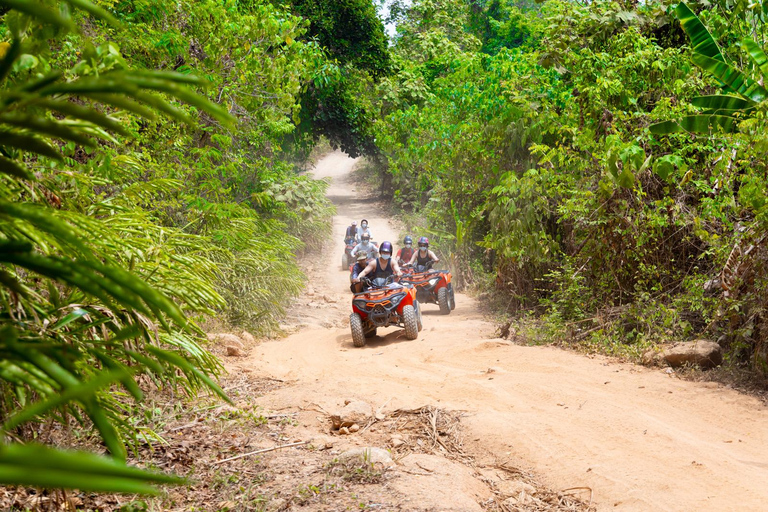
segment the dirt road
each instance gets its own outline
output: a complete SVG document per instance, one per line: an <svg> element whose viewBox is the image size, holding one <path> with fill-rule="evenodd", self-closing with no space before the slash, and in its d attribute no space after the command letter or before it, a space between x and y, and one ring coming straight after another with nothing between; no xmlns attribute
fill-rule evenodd
<svg viewBox="0 0 768 512"><path fill-rule="evenodd" d="M349 307L348 274L340 269L344 227L353 219L368 218L376 241L397 240L399 233L369 201L358 198L348 174L355 161L335 152L318 163L314 175L334 179L328 194L339 209L334 221L334 249L319 256L307 297L300 304L302 330L286 339L261 344L250 357L248 365L292 384L264 397L266 405L276 408L313 403L330 410L343 404L343 399L361 399L391 409L434 405L443 409L464 411L465 440L476 451L535 470L552 488L590 487L598 510L643 511L723 511L768 510L768 411L758 401L714 384L684 382L661 370L614 363L602 358L590 358L552 348L518 346L494 337L494 326L482 317L474 300L458 293L456 310L448 316L438 315L437 305L424 305L424 330L416 341L407 341L401 329L384 329L362 349L353 348L348 323ZM459 494L460 486L437 492Z"/></svg>

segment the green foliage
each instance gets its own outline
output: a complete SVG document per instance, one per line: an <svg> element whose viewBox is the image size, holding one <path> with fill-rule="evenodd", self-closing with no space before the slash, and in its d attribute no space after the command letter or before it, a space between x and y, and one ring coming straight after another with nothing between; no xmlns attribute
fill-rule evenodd
<svg viewBox="0 0 768 512"><path fill-rule="evenodd" d="M367 155L376 156L377 149L373 139L372 126L376 112L372 107L373 88L372 83L391 73L393 66L383 25L377 14L375 4L369 0L275 0L276 4L284 6L308 21L308 33L328 55L328 60L315 67L311 82L301 96L301 108L299 130L286 138L285 146L299 146L306 154L323 136L335 148L339 148L351 156Z"/></svg>
<svg viewBox="0 0 768 512"><path fill-rule="evenodd" d="M327 49L332 57L357 69L367 71L374 77L384 76L390 72L391 65L386 36L383 25L377 14L375 5L369 0L288 0L284 2L293 12L309 21L309 34L316 39L321 46Z"/></svg>
<svg viewBox="0 0 768 512"><path fill-rule="evenodd" d="M162 271L149 279L130 261L124 252L114 250L121 245L121 236L104 221L62 209L60 196L46 177L55 174L67 158L51 140L73 143L88 148L97 148L97 140L116 142L110 132L126 133L114 116L104 113L111 106L151 116L153 109L186 120L167 99L181 99L224 122L232 119L223 109L188 88L204 82L192 76L130 69L109 44L86 52L85 58L66 75L41 55L23 53L44 48L30 31L52 29L61 36L73 26L70 18L53 14L54 2L9 11L5 20L10 39L1 63L3 83L0 122L4 135L1 149L7 170L0 183L0 240L3 283L0 295L4 313L0 319L3 358L0 372L6 433L38 418L49 417L66 424L72 419L96 429L115 461L31 445L7 445L0 450L3 483L125 492L151 492L150 482L179 482L175 479L125 467L125 437L133 435L116 396L104 390L117 382L136 400L143 398L134 375L149 372L159 380L194 391L203 386L227 398L211 377L219 371L218 362L197 344L198 329L187 321L184 309L194 310L216 301L215 297L174 287ZM76 1L75 5L113 21L94 5Z"/></svg>
<svg viewBox="0 0 768 512"><path fill-rule="evenodd" d="M301 289L302 278L293 257L304 241L313 242L329 229L330 205L324 197L325 183L301 177L281 159L280 140L293 129L300 91L327 59L314 42L301 42L306 23L263 2L219 2L103 1L95 5L83 0L22 2L0 1L5 13L0 28L0 242L0 352L0 385L6 444L0 448L0 482L7 484L78 488L84 490L140 493L154 492L152 483L177 483L181 480L125 466L126 447L153 433L139 431L128 415L140 410L141 381L194 394L204 389L227 399L215 381L221 365L205 348L205 335L192 319L219 313L259 334L273 331L288 299ZM93 429L111 454L111 459L17 443L31 435L30 422L56 421L68 428Z"/></svg>
<svg viewBox="0 0 768 512"><path fill-rule="evenodd" d="M702 114L684 117L677 121L668 121L650 126L651 133L662 135L683 131L708 134L731 133L738 131L740 121L754 116L757 110L757 105L768 98L768 91L762 85L768 70L768 58L758 44L750 38L745 38L742 42L742 46L747 52L760 76L756 81L725 60L716 41L698 18L682 1L676 8L677 15L683 28L691 40L693 51L692 60L695 64L718 80L725 92L733 94L703 96L692 99L692 105L705 109Z"/></svg>
<svg viewBox="0 0 768 512"><path fill-rule="evenodd" d="M747 244L738 235L748 225L753 245L763 234L766 204L763 72L768 63L762 50L764 29L762 7L730 4L721 9L701 9L697 16L682 3L672 12L662 1L629 6L608 2L574 3L551 0L535 6L509 1L466 3L447 0L423 0L397 6L398 36L393 52L399 72L380 85L382 119L376 126L376 139L384 158L384 182L399 206L424 220L437 237L435 246L463 260L458 281L488 283L485 272L494 272L493 287L510 295L509 305L534 307L547 315L558 333L568 336L567 324L595 319L589 335L573 335L581 343L616 344L618 353L638 354L641 348L661 339L724 335L762 309L766 299L744 280L734 287L741 300L752 304L727 323L715 314L722 304L702 291L726 266L733 250L750 269L762 268L762 252L743 256ZM690 131L723 135L739 129L734 137L691 137ZM763 346L756 328L747 331L753 347ZM744 52L735 51L742 40Z"/></svg>

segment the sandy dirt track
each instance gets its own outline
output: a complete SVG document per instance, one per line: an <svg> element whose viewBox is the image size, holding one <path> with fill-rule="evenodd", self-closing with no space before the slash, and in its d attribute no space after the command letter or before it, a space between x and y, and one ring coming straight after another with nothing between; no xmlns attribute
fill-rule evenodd
<svg viewBox="0 0 768 512"><path fill-rule="evenodd" d="M463 420L467 441L477 449L535 471L553 488L590 487L598 510L641 511L768 511L768 410L758 401L711 383L684 382L663 371L591 358L553 348L519 346L494 337L494 326L483 318L474 299L457 293L457 309L448 316L439 315L437 305L423 306L424 329L417 341L407 341L401 329L384 329L363 348L353 348L348 323L350 300L348 273L341 270L343 228L353 219L368 218L375 240L398 242L399 234L371 201L359 198L349 174L355 161L336 151L319 162L313 174L333 180L328 194L337 206L332 247L307 272L314 275L305 302L298 307L303 328L287 338L258 345L246 363L257 371L292 383L263 398L266 405L275 409L310 402L330 410L342 405L344 399L357 398L392 409L434 405L444 409L467 411Z"/></svg>

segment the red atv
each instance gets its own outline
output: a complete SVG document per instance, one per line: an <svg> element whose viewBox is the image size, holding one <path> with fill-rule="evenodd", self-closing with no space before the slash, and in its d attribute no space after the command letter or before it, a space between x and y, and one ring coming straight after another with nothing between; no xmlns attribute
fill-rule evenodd
<svg viewBox="0 0 768 512"><path fill-rule="evenodd" d="M421 312L418 302L415 298L416 291L414 287L395 284L393 277L385 278L377 278L372 281L365 279L368 290L354 295L352 302L353 312L350 316L350 324L354 346L361 347L365 345L365 340L376 335L377 327L398 326L404 328L406 337L411 340L416 339L422 328Z"/></svg>
<svg viewBox="0 0 768 512"><path fill-rule="evenodd" d="M454 291L451 283L452 277L451 273L446 270L433 270L428 267L420 266L402 278L401 281L411 285L416 289L416 299L420 302L438 304L441 313L446 315L456 308Z"/></svg>

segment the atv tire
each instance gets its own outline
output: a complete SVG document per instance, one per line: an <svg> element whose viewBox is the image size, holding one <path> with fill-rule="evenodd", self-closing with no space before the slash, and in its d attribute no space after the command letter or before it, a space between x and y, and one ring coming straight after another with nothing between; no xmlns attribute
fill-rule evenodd
<svg viewBox="0 0 768 512"><path fill-rule="evenodd" d="M364 337L367 338L371 338L375 337L377 332L377 328L375 327L365 332L364 333Z"/></svg>
<svg viewBox="0 0 768 512"><path fill-rule="evenodd" d="M342 261L341 266L342 264L342 270L348 270L349 266L348 260L348 256L345 251L342 257Z"/></svg>
<svg viewBox="0 0 768 512"><path fill-rule="evenodd" d="M449 299L449 295L447 287L443 287L438 290L437 296L440 313L444 315L450 314L451 310Z"/></svg>
<svg viewBox="0 0 768 512"><path fill-rule="evenodd" d="M363 329L363 324L360 315L356 313L352 313L350 316L350 326L352 335L353 343L354 347L363 347L365 344L365 337Z"/></svg>
<svg viewBox="0 0 768 512"><path fill-rule="evenodd" d="M450 308L451 310L455 310L456 306L455 295L453 288L451 288L450 293Z"/></svg>
<svg viewBox="0 0 768 512"><path fill-rule="evenodd" d="M420 305L418 301L415 302L415 307L417 318L418 327L418 331L421 332L423 328L422 318L422 314Z"/></svg>
<svg viewBox="0 0 768 512"><path fill-rule="evenodd" d="M416 311L412 305L407 305L403 307L403 323L405 327L406 338L410 340L415 340L418 336L418 331L419 333L417 315Z"/></svg>

